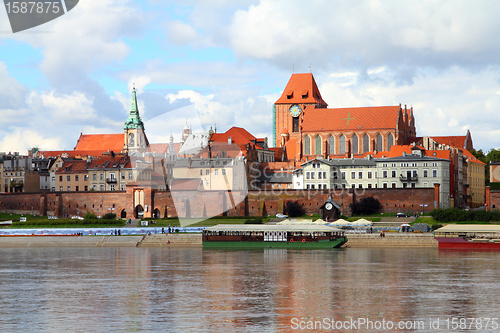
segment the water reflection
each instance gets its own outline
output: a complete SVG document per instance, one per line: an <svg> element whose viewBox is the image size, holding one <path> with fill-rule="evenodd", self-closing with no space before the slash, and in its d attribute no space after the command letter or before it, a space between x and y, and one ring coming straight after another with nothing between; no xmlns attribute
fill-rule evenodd
<svg viewBox="0 0 500 333"><path fill-rule="evenodd" d="M340 320L363 318L396 322L412 320L425 321L426 327L418 332L436 332L427 325L430 318L498 317L500 288L498 283L500 252L474 252L440 251L436 249L366 248L327 250L288 250L272 249L249 251L205 250L198 248L104 248L0 249L0 327L2 331L46 331L105 332L120 331L205 332L233 331L242 332L289 332L293 318L308 321L329 318ZM365 328L357 332L372 332Z"/></svg>

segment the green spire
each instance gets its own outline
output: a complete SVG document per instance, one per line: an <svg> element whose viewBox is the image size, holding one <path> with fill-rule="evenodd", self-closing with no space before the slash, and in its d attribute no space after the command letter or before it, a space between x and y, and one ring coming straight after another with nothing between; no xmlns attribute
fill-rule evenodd
<svg viewBox="0 0 500 333"><path fill-rule="evenodd" d="M127 121L125 123L125 129L135 129L139 127L144 129L144 125L140 117L137 102L135 86L133 89L132 96L132 100L131 107Z"/></svg>

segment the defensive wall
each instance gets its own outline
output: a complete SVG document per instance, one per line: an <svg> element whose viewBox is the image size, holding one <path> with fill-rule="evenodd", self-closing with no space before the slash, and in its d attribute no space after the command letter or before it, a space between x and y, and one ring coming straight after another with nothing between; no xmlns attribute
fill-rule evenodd
<svg viewBox="0 0 500 333"><path fill-rule="evenodd" d="M490 210L495 209L500 209L500 191L496 190L492 190L488 185L485 190L486 200L486 209Z"/></svg>
<svg viewBox="0 0 500 333"><path fill-rule="evenodd" d="M19 193L0 193L0 211L4 212L45 215L52 215L60 217L77 215L82 216L87 212L92 212L99 216L111 212L119 216L130 218L136 216L138 205L144 209L144 217L206 217L223 215L232 216L260 216L273 215L283 212L283 208L287 201L296 201L303 206L306 214L319 213L321 207L330 196L339 205L342 214L348 214L350 203L371 196L379 200L382 206L382 212L413 212L421 211L421 204L428 205L426 209L431 210L437 202L438 191L431 188L360 189L326 190L261 190L244 193L233 191L213 191L209 192L197 191L158 191L145 188L127 188L126 191ZM500 192L497 197L500 203Z"/></svg>

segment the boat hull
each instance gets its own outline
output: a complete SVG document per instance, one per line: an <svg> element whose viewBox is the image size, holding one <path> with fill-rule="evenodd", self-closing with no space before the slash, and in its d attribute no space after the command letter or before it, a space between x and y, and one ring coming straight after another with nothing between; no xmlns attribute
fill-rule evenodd
<svg viewBox="0 0 500 333"><path fill-rule="evenodd" d="M490 250L500 250L500 242L492 241L487 239L483 240L477 239L473 241L468 240L460 237L435 237L438 242L438 249L467 249Z"/></svg>
<svg viewBox="0 0 500 333"><path fill-rule="evenodd" d="M241 248L254 249L258 248L295 249L310 249L337 248L343 246L347 241L347 237L342 237L332 240L324 240L304 242L274 241L207 241L203 241L203 248Z"/></svg>

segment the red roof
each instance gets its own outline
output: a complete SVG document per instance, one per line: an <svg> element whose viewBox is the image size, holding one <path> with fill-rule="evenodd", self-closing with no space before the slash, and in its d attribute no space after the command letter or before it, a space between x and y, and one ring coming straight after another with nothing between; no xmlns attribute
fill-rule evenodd
<svg viewBox="0 0 500 333"><path fill-rule="evenodd" d="M213 133L210 138L210 142L223 142L227 143L230 136L233 144L243 144L252 143L251 141L256 139L254 136L244 129L239 127L233 127L224 133Z"/></svg>
<svg viewBox="0 0 500 333"><path fill-rule="evenodd" d="M298 156L297 145L297 139L293 138L292 138L288 140L285 145L287 155L289 158L293 158L296 156Z"/></svg>
<svg viewBox="0 0 500 333"><path fill-rule="evenodd" d="M432 136L431 139L438 143L452 147L457 148L465 148L465 144L466 136Z"/></svg>
<svg viewBox="0 0 500 333"><path fill-rule="evenodd" d="M157 144L149 144L148 148L148 152L152 152L162 154L167 153L170 145L169 143L159 143ZM179 143L173 143L173 146L176 153L178 153L183 144Z"/></svg>
<svg viewBox="0 0 500 333"><path fill-rule="evenodd" d="M269 148L269 150L273 151L275 155L275 161L281 161L283 156L285 159L285 160L287 159L285 155L284 157L285 149L284 147L272 147L274 148Z"/></svg>
<svg viewBox="0 0 500 333"><path fill-rule="evenodd" d="M74 149L76 151L87 150L91 150L105 152L107 151L120 152L123 150L124 142L124 134L122 133L120 134L81 134L76 145Z"/></svg>
<svg viewBox="0 0 500 333"><path fill-rule="evenodd" d="M302 124L304 131L336 131L357 130L366 129L364 130L383 129L394 129L397 124L400 106L383 106L379 107L367 107L337 108L333 109L325 108L306 107Z"/></svg>
<svg viewBox="0 0 500 333"><path fill-rule="evenodd" d="M471 153L468 150L464 149L459 149L462 151L463 155L467 157L468 160L473 162L481 164L486 165L486 164L478 159Z"/></svg>
<svg viewBox="0 0 500 333"><path fill-rule="evenodd" d="M96 159L91 161L88 166L88 169L102 169L125 168L132 168L131 160L129 156L125 154L118 154L114 155L103 155Z"/></svg>
<svg viewBox="0 0 500 333"><path fill-rule="evenodd" d="M88 156L98 156L102 154L104 152L101 150L80 150L76 151L72 150L64 150L62 151L38 151L36 155L38 157L48 158L51 157L65 156L76 158L82 158Z"/></svg>
<svg viewBox="0 0 500 333"><path fill-rule="evenodd" d="M286 87L281 96L274 104L291 104L302 103L307 104L311 103L324 105L326 108L327 104L322 98L312 73L299 73L297 74L293 74L288 82Z"/></svg>
<svg viewBox="0 0 500 333"><path fill-rule="evenodd" d="M87 162L84 160L66 160L60 168L56 170L56 174L65 174L82 173L86 173L87 171Z"/></svg>
<svg viewBox="0 0 500 333"><path fill-rule="evenodd" d="M377 152L374 157L377 158L387 157L388 158L404 156L402 155L405 153L411 156L413 148L418 148L424 152L424 156L430 157L434 157L449 160L450 158L450 150L426 150L422 147L410 145L392 145L390 151L385 151Z"/></svg>

